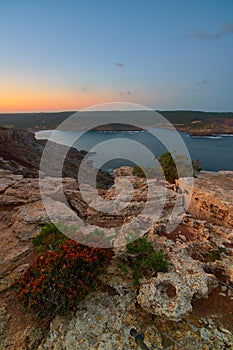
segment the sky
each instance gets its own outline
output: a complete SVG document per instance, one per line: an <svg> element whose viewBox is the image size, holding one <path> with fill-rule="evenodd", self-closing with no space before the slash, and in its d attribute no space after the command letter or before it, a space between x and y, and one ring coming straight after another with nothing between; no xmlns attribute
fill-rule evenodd
<svg viewBox="0 0 233 350"><path fill-rule="evenodd" d="M155 109L164 110L185 109L211 111L233 111L233 0L79 0L0 0L0 112L25 112L79 110L96 104L112 102L131 102Z"/></svg>

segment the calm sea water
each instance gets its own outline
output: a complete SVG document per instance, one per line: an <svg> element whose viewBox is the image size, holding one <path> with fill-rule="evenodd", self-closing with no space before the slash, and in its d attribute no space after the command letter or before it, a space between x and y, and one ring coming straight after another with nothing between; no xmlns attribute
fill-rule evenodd
<svg viewBox="0 0 233 350"><path fill-rule="evenodd" d="M80 150L93 151L89 156L97 165L102 164L101 168L110 172L114 169L124 165L134 165L139 160L139 165L148 166L154 166L151 156L151 154L156 157L167 151L167 148L162 144L168 142L170 146L170 150L175 150L178 154L177 145L172 141L176 138L174 131L166 129L150 129L159 133L159 138L164 141L161 142L147 131L131 132L127 131L115 132L105 132L89 131L83 134L76 131L57 131L53 132L52 141L74 147ZM180 135L192 159L199 159L203 170L217 171L220 170L233 170L233 135L222 135L215 137L190 137L187 133L181 132ZM51 131L40 131L35 134L38 139L47 139L51 136Z"/></svg>

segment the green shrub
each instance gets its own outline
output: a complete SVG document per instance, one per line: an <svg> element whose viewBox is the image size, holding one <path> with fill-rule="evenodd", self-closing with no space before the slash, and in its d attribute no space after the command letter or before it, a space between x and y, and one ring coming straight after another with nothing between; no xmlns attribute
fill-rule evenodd
<svg viewBox="0 0 233 350"><path fill-rule="evenodd" d="M193 173L195 177L201 170L202 170L200 160L198 159L194 160L192 160Z"/></svg>
<svg viewBox="0 0 233 350"><path fill-rule="evenodd" d="M56 249L59 245L64 243L67 239L67 237L62 233L59 230L54 224L47 224L41 229L40 233L35 236L32 240L32 242L36 250L39 251L56 250Z"/></svg>
<svg viewBox="0 0 233 350"><path fill-rule="evenodd" d="M176 164L177 160L178 161L181 174L178 174L181 176L188 176L192 175L195 176L201 171L201 167L199 159L192 161L192 166L188 167L187 162L183 157L178 155L173 158L171 152L164 152L158 159L162 167L163 173L167 181L171 183L175 183L175 180L178 179L178 175ZM144 178L146 177L153 178L157 176L161 176L158 168L146 168L138 166L133 167L133 175Z"/></svg>
<svg viewBox="0 0 233 350"><path fill-rule="evenodd" d="M178 180L178 174L175 162L170 152L165 152L165 153L161 155L158 159L163 169L164 175L167 181L173 183L174 183L177 178Z"/></svg>
<svg viewBox="0 0 233 350"><path fill-rule="evenodd" d="M150 275L154 273L161 272L166 272L167 270L168 264L164 257L163 252L154 250L153 243L148 241L146 237L144 237L126 245L127 252L130 254L129 259L132 269L134 273L134 285L137 286L139 281L139 278L146 275Z"/></svg>
<svg viewBox="0 0 233 350"><path fill-rule="evenodd" d="M132 242L127 244L126 247L128 253L131 254L140 253L147 254L154 251L154 248L152 242L149 242L146 237L144 237L137 239Z"/></svg>
<svg viewBox="0 0 233 350"><path fill-rule="evenodd" d="M138 177L145 178L154 178L161 175L158 173L158 169L150 167L136 166L134 166L133 169L133 175Z"/></svg>
<svg viewBox="0 0 233 350"><path fill-rule="evenodd" d="M143 178L146 178L145 172L144 172L142 167L138 166L134 166L133 169L133 175L136 176Z"/></svg>

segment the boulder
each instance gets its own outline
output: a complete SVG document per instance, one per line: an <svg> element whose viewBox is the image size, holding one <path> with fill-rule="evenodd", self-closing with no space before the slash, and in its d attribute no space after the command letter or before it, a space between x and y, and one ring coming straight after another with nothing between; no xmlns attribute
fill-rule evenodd
<svg viewBox="0 0 233 350"><path fill-rule="evenodd" d="M205 273L199 262L194 260L186 255L177 255L176 258L174 252L173 262L175 270L165 273L158 273L157 276L148 280L142 279L138 297L138 301L144 310L151 314L164 317L174 321L180 321L185 315L193 309L191 303L194 298L207 298L209 293L217 286L217 281L214 275Z"/></svg>

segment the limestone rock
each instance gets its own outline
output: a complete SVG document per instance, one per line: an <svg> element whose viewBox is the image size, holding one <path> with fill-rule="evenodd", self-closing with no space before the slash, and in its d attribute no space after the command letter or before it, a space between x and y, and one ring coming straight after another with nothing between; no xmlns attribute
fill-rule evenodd
<svg viewBox="0 0 233 350"><path fill-rule="evenodd" d="M162 249L169 263L168 273L159 273L146 280L145 278L140 281L138 300L142 308L137 307L136 289L132 292L132 271L126 276L120 277L116 267L108 270L109 277L103 281L108 285L107 291L94 293L79 305L76 315L69 319L58 317L52 322L48 336L39 349L59 349L135 349L135 341L128 335L131 327L144 331L146 343L152 348L154 343L159 350L165 343L165 333L171 344L177 348L189 349L191 344L196 348L202 348L208 339L210 346L220 350L223 343L233 345L232 335L222 331L214 332L214 326L208 334L204 331L205 326L198 327L190 320L186 322L194 299L208 297L209 292L216 286L216 279L213 274L220 271L229 283L233 284L233 233L231 223L232 173L202 173L196 184L200 200L206 201L206 209L202 206L188 210L191 214L186 215L179 226L173 232L167 233L165 227L176 202L179 201L176 214L181 215L183 211L183 197L185 200L185 188L183 184L188 184L188 179L181 180L180 187L182 193L176 193L170 189L166 189L166 201L163 203L164 187L154 179L149 179L149 184L156 189L148 198L148 186L143 179L132 177L125 169L124 176L128 182L126 186L127 191L117 191L121 185L121 180L117 176L114 186L108 190L99 190L99 194L108 202L115 198L115 203L109 206L116 213L110 213L109 222L123 224L118 237L125 245L125 236L130 226L131 220L135 216L134 229L149 227L149 236L157 250ZM37 234L41 225L51 218L67 222L77 215L96 224L106 224L107 213L103 212L99 214L95 208L101 208L101 198L96 202L95 193L88 184L84 191L91 201L86 202L75 179L64 178L61 184L56 178L44 177L40 188L38 179L26 178L3 169L0 173L0 230L1 234L0 249L1 254L0 265L1 274L0 291L5 291L11 286L13 281L27 269L33 256L31 238ZM211 204L225 211L226 227L217 215L211 215ZM208 261L208 251L220 248L224 248L218 260ZM5 309L0 309L3 336L9 320ZM46 212L40 194L46 194L51 208L50 218ZM155 216L156 204L164 207L161 217L157 220ZM108 231L111 237L114 237L115 228L110 225ZM129 192L133 185L133 197L129 201ZM7 340L2 344L13 344L15 339ZM151 313L158 316L148 323ZM66 211L67 203L74 212ZM64 189L66 201L60 196ZM193 195L192 205L198 202ZM141 213L147 201L149 206ZM28 329L22 338L31 332ZM216 187L217 197L213 194ZM138 218L137 213L142 215ZM107 293L109 287L111 292Z"/></svg>
<svg viewBox="0 0 233 350"><path fill-rule="evenodd" d="M189 213L196 218L202 219L217 225L226 227L233 228L233 171L226 171L212 172L202 171L195 180L194 183L193 189L191 189L190 178L181 178L178 182L178 187L181 193L184 197L184 201L186 202L188 193L192 190L192 198L188 210Z"/></svg>
<svg viewBox="0 0 233 350"><path fill-rule="evenodd" d="M174 271L163 273L158 273L158 275L148 280L143 279L139 290L138 301L144 310L155 315L164 316L173 321L180 321L186 314L192 310L191 303L194 297L197 298L207 298L209 293L217 286L217 279L211 274L205 273L199 262L195 261L189 257L181 254L179 255L173 251L172 263L174 264Z"/></svg>
<svg viewBox="0 0 233 350"><path fill-rule="evenodd" d="M111 350L126 349L135 349L135 345L132 338L130 336L130 328L136 325L137 321L130 318L131 298L128 294L121 296L111 296L107 293L97 293L91 297L88 298L80 305L74 318L68 322L64 322L65 320L58 317L53 321L50 328L50 332L47 339L38 347L38 350L43 350L51 348L56 349L65 349L69 350L82 349L107 349Z"/></svg>

